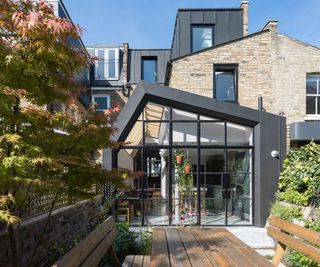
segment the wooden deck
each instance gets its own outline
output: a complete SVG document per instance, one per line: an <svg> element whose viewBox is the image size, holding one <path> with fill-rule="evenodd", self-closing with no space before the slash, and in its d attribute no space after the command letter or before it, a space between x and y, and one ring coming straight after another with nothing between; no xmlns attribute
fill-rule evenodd
<svg viewBox="0 0 320 267"><path fill-rule="evenodd" d="M274 266L261 255L240 240L227 230L222 228L211 229L195 228L155 228L153 232L152 251L150 259L150 267L167 267L171 266L178 267L189 267L193 266L200 267L224 266L253 267L269 267ZM142 265L147 267L147 264Z"/></svg>

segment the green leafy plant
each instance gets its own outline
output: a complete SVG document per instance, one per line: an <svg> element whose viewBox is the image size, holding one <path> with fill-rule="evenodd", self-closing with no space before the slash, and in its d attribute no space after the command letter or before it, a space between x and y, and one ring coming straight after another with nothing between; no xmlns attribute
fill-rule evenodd
<svg viewBox="0 0 320 267"><path fill-rule="evenodd" d="M320 206L320 146L312 142L311 143L301 147L290 151L283 163L283 170L279 179L279 189L277 195L277 200L285 201L293 204L297 204L307 206L307 205Z"/></svg>
<svg viewBox="0 0 320 267"><path fill-rule="evenodd" d="M279 217L284 220L292 222L293 219L301 219L302 217L301 208L297 207L287 207L277 202L272 206L271 210L271 214L275 216Z"/></svg>
<svg viewBox="0 0 320 267"><path fill-rule="evenodd" d="M136 237L135 237L134 233L129 230L130 226L128 223L124 222L118 222L120 223L116 223L116 229L117 227L118 234L113 243L114 248L120 260L123 260L127 255L131 254L134 250Z"/></svg>

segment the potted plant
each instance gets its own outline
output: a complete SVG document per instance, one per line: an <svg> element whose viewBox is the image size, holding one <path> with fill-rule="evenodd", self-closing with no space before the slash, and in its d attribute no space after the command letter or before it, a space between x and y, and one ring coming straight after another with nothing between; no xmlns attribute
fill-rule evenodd
<svg viewBox="0 0 320 267"><path fill-rule="evenodd" d="M184 173L189 174L191 171L191 164L189 163L185 163L184 168Z"/></svg>
<svg viewBox="0 0 320 267"><path fill-rule="evenodd" d="M181 164L183 160L183 156L184 156L182 152L177 152L176 155L176 162L177 164Z"/></svg>

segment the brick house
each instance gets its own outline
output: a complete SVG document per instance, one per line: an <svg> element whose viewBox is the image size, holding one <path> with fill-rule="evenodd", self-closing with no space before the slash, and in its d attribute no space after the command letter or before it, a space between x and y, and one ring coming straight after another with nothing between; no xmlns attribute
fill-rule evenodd
<svg viewBox="0 0 320 267"><path fill-rule="evenodd" d="M102 96L107 95L111 96L111 101L124 105L137 83L141 80L147 80L201 95L226 101L236 102L240 105L258 109L258 99L262 97L264 110L276 114L280 114L287 118L287 146L296 147L311 140L320 141L320 82L320 49L278 32L278 23L275 19L268 21L261 31L248 35L248 1L242 1L240 8L216 9L178 9L171 49L129 49L128 43L124 43L119 49L119 63L117 67L119 71L119 79L116 84L107 78L99 80L93 77L92 90L92 101L95 94ZM143 73L147 69L155 73L154 77L144 78ZM87 48L98 56L99 46ZM229 90L224 89L219 86L230 86ZM98 71L98 62L94 71ZM142 65L148 63L144 69Z"/></svg>

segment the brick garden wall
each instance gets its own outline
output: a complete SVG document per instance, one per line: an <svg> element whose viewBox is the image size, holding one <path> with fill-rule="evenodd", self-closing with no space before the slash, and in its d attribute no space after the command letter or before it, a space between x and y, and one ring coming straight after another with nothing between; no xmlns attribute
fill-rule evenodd
<svg viewBox="0 0 320 267"><path fill-rule="evenodd" d="M40 267L45 266L49 266L50 254L49 255L50 250L55 243L59 247L63 247L63 243L70 242L81 235L85 234L87 230L98 222L98 203L99 199L79 202L77 204L65 207L55 210L51 219L48 229L45 234L42 244L40 245L34 266ZM22 252L22 258L23 266L31 267L28 263L38 239L43 230L47 215L45 214L22 221L21 225L20 236L21 241L20 245ZM0 234L0 266L3 267L11 266L11 252L9 238L6 231L2 231Z"/></svg>

